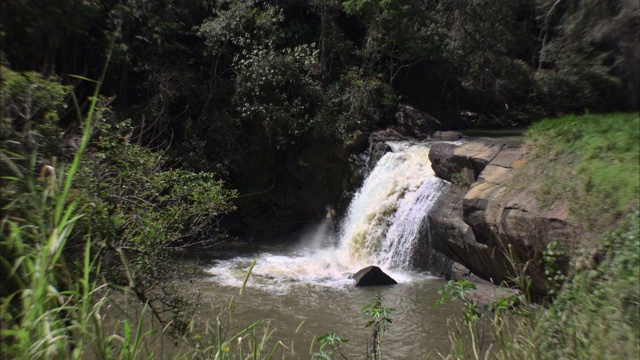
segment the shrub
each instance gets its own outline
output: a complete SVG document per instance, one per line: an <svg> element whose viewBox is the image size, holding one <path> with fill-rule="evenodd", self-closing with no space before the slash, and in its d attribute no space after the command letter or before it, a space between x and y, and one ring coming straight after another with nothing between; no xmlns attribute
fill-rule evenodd
<svg viewBox="0 0 640 360"><path fill-rule="evenodd" d="M2 116L0 126L0 141L2 150L27 154L37 150L44 156L51 156L60 155L62 139L62 132L58 126L59 112L66 107L66 98L70 90L68 86L63 86L55 77L45 78L34 72L15 72L4 66L0 66L0 109Z"/></svg>

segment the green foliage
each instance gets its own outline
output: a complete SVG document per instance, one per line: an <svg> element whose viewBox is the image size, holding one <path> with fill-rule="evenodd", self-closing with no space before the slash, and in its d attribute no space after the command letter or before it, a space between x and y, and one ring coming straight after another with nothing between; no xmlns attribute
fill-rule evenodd
<svg viewBox="0 0 640 360"><path fill-rule="evenodd" d="M443 296L435 304L436 307L449 300L461 300L464 306L463 317L466 326L471 326L479 320L481 314L479 306L475 301L468 299L467 295L477 288L475 285L467 280L463 280L451 280L437 292Z"/></svg>
<svg viewBox="0 0 640 360"><path fill-rule="evenodd" d="M31 161L29 168L22 172L1 148L2 162L13 172L9 174L3 173L3 179L10 183L16 183L25 191L15 194L11 202L3 205L3 215L0 225L0 264L3 276L1 292L0 315L3 325L0 331L0 338L3 343L0 353L3 357L19 359L81 359L89 353L89 346L97 341L103 359L110 359L119 346L111 341L112 337L101 337L96 340L94 334L104 334L99 312L106 301L95 278L100 268L99 260L91 253L90 240L84 241L84 248L79 259L82 265L80 273L72 273L67 265L65 254L78 222L83 215L70 191L84 151L91 133L94 110L97 104L97 96L100 86L99 81L83 125L81 142L70 166L56 168L50 167L46 176L51 180L43 185L34 176L35 161ZM3 189L8 184L3 182Z"/></svg>
<svg viewBox="0 0 640 360"><path fill-rule="evenodd" d="M543 186L536 192L536 196L544 203L548 205L564 201L568 203L571 212L578 222L588 230L603 229L614 220L637 204L640 184L640 118L637 113L621 114L570 116L542 121L533 125L526 134L527 166L516 169L513 184L521 183L535 175L544 176Z"/></svg>
<svg viewBox="0 0 640 360"><path fill-rule="evenodd" d="M539 71L534 75L539 88L539 94L547 105L567 108L571 110L593 109L600 110L604 107L631 101L637 102L638 95L637 82L633 74L638 72L637 55L631 55L638 46L637 40L638 30L637 17L638 5L630 2L606 2L591 0L583 1L572 4L561 4L556 1L540 0L536 2L539 19L543 26L540 34ZM633 108L637 108L637 104L627 103Z"/></svg>
<svg viewBox="0 0 640 360"><path fill-rule="evenodd" d="M488 109L493 108L509 110L510 104L524 100L531 90L530 69L527 63L532 56L533 46L530 32L533 26L529 18L531 11L531 1L525 0L499 0L501 1L441 2L436 11L440 13L447 35L442 42L446 60L451 61L459 79L471 97L471 101L476 107Z"/></svg>
<svg viewBox="0 0 640 360"><path fill-rule="evenodd" d="M640 255L638 251L640 244L640 212L637 207L618 229L605 237L603 241L605 255L602 262L590 262L587 258L583 268L577 269L576 273L562 290L548 312L542 314L538 320L532 342L541 358L581 358L587 356L599 358L637 358L640 354L640 332L639 328L640 320L638 305L640 301L640 286L638 282L640 275Z"/></svg>
<svg viewBox="0 0 640 360"><path fill-rule="evenodd" d="M475 178L474 173L471 169L465 168L458 173L454 173L451 177L451 181L455 186L460 188L464 190L469 189L470 186L475 182Z"/></svg>
<svg viewBox="0 0 640 360"><path fill-rule="evenodd" d="M372 131L376 128L384 125L386 120L393 115L397 102L397 98L393 89L377 78L363 76L358 69L352 69L337 82L331 85L324 94L323 106L314 120L318 132L332 139L337 139L341 142L346 143L350 141L355 130L366 132Z"/></svg>
<svg viewBox="0 0 640 360"><path fill-rule="evenodd" d="M0 3L0 16L3 58L3 63L8 59L15 69L21 71L36 70L45 76L66 73L83 73L87 58L92 57L92 65L98 68L97 74L103 61L107 40L111 38L95 28L96 24L101 22L105 12L104 2L97 0L52 0L45 3L37 0L7 0ZM81 59L83 53L93 54Z"/></svg>
<svg viewBox="0 0 640 360"><path fill-rule="evenodd" d="M313 354L313 359L316 360L324 359L329 360L334 358L336 354L339 354L344 360L346 357L342 352L340 348L340 344L348 342L348 339L343 337L339 336L332 332L329 332L324 335L319 337L317 340L319 347L318 352ZM325 351L324 348L329 348L331 351Z"/></svg>
<svg viewBox="0 0 640 360"><path fill-rule="evenodd" d="M167 165L167 159L163 154L129 143L130 129L126 122L119 122L114 119L102 120L97 123L95 135L96 147L83 160L79 174L76 195L81 204L85 204L85 217L74 237L79 238L90 235L95 249L101 251L105 265L103 274L111 283L133 291L138 299L148 303L157 318L178 333L184 330L186 323L194 310L185 295L166 280L174 276L178 266L172 266L169 257L172 246L197 246L204 248L217 245L223 236L216 226L219 217L235 209L231 202L236 195L211 173L194 173L181 169L173 169Z"/></svg>
<svg viewBox="0 0 640 360"><path fill-rule="evenodd" d="M364 306L361 311L364 316L370 319L364 327L372 327L372 338L373 343L371 357L376 360L382 359L382 344L387 326L392 323L390 315L396 309L383 307L381 304L381 299L378 297L375 301Z"/></svg>
<svg viewBox="0 0 640 360"><path fill-rule="evenodd" d="M482 321L475 321L465 332L471 336L471 350L459 328L452 330L452 353L447 358L539 359L610 358L630 359L640 357L640 320L638 305L640 301L640 255L637 250L640 246L640 208L636 207L627 216L617 229L604 236L597 252L585 248L577 257L570 276L558 290L554 299L546 308L532 306L522 293L498 300L486 307L495 314L488 327L481 328ZM463 283L454 286L455 282L450 282L446 288L450 296L464 299L469 287ZM491 336L489 345L482 348L480 343L474 340L479 329ZM557 254L556 247L551 245L545 256L552 261Z"/></svg>
<svg viewBox="0 0 640 360"><path fill-rule="evenodd" d="M637 281L640 275L640 256L637 250L640 245L640 212L637 207L616 230L606 235L602 241L602 259L594 258L588 251L578 257L572 275L560 291L548 310L533 312L529 320L517 327L515 332L506 337L496 357L500 359L546 359L569 358L638 358L640 339L638 308L640 297L640 286Z"/></svg>
<svg viewBox="0 0 640 360"><path fill-rule="evenodd" d="M553 296L563 284L566 279L565 274L558 268L557 259L565 252L558 241L551 241L547 246L545 250L543 251L541 261L544 268L544 274L548 282L549 286L548 294Z"/></svg>
<svg viewBox="0 0 640 360"><path fill-rule="evenodd" d="M0 125L0 143L3 151L27 154L37 150L47 157L61 155L62 132L58 126L59 112L66 108L67 103L66 99L70 88L60 84L59 80L53 77L45 78L35 72L28 72L22 73L13 71L3 65L0 69L0 106L2 117Z"/></svg>
<svg viewBox="0 0 640 360"><path fill-rule="evenodd" d="M371 353L366 354L366 359L382 359L382 344L387 326L392 323L390 316L395 309L383 307L379 295L374 301L364 306L361 310L362 315L369 319L364 327L372 329L372 340ZM343 359L348 359L341 349L339 345L348 342L348 339L337 335L333 332L329 332L317 339L319 346L318 352L313 353L313 360L327 359L327 360L336 358L338 355ZM323 350L329 347L329 351Z"/></svg>
<svg viewBox="0 0 640 360"><path fill-rule="evenodd" d="M311 46L304 45L282 50L277 50L270 46L264 48L260 47L250 52L244 52L236 62L235 68L238 73L233 100L243 124L246 134L256 133L265 137L266 141L277 151L288 149L303 139L310 129L311 119L320 100L320 84L312 76L317 66L317 54Z"/></svg>
<svg viewBox="0 0 640 360"><path fill-rule="evenodd" d="M479 349L481 345L479 340L480 338L477 324L482 314L482 311L476 302L466 296L476 289L476 285L468 281L459 279L461 280L451 280L438 291L439 294L443 295L435 304L436 307L449 300L458 300L462 301L464 307L463 312L463 320L466 328L471 338L471 346L475 359L478 359ZM460 335L452 334L453 338L462 345L462 341ZM458 328L458 334L461 332Z"/></svg>

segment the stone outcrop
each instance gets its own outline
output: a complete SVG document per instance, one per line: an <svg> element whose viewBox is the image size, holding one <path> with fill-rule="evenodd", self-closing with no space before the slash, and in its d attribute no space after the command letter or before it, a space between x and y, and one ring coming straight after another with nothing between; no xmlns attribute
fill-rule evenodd
<svg viewBox="0 0 640 360"><path fill-rule="evenodd" d="M442 122L432 116L413 107L404 104L399 106L397 113L395 114L395 118L399 131L406 135L414 137L425 137L427 134L435 129L441 129L444 127Z"/></svg>
<svg viewBox="0 0 640 360"><path fill-rule="evenodd" d="M433 169L437 176L451 182L453 175L468 171L473 175L475 180L484 169L507 145L479 141L475 141L459 145L448 143L443 143L432 146L430 153L430 158Z"/></svg>
<svg viewBox="0 0 640 360"><path fill-rule="evenodd" d="M369 266L359 270L359 271L350 277L356 280L356 287L367 286L376 286L393 285L398 283L395 280L385 273L377 266Z"/></svg>
<svg viewBox="0 0 640 360"><path fill-rule="evenodd" d="M367 162L367 166L369 169L373 169L378 161L388 152L392 152L392 148L385 142L378 142L372 144L369 152L369 158Z"/></svg>
<svg viewBox="0 0 640 360"><path fill-rule="evenodd" d="M437 131L432 134L429 137L430 140L452 141L457 141L462 139L465 137L462 133L454 131Z"/></svg>
<svg viewBox="0 0 640 360"><path fill-rule="evenodd" d="M522 264L529 262L527 275L532 279L532 292L539 294L546 293L546 285L539 260L548 243L555 240L572 242L577 234L567 221L568 215L566 204L559 203L549 208L543 207L537 202L531 190L537 186L534 178L517 192L511 181L514 169L525 164L522 148L507 145L475 141L458 146L445 143L433 145L430 155L433 169L439 177L450 181L455 175L466 171L474 174L475 180L468 189L454 186L449 192L441 197L434 211L429 215L431 226L431 239L434 249L467 268L474 274L498 284L518 275L512 264L512 260ZM450 272L453 279L461 276L460 272L444 269L443 273ZM558 268L566 268L568 259L559 259Z"/></svg>
<svg viewBox="0 0 640 360"><path fill-rule="evenodd" d="M407 141L410 139L391 128L375 132L370 135L368 140L369 146L368 155L369 153L368 159L366 163L367 171L369 171L373 169L378 161L387 153L392 151L391 147L386 143L389 141Z"/></svg>
<svg viewBox="0 0 640 360"><path fill-rule="evenodd" d="M394 123L393 128L403 135L418 139L425 139L429 138L438 139L445 141L455 141L460 139L463 135L450 130L460 129L468 127L470 123L464 120L454 111L443 110L433 112L434 109L430 107L430 112L428 113L421 110L417 107L405 104L400 104L394 116Z"/></svg>

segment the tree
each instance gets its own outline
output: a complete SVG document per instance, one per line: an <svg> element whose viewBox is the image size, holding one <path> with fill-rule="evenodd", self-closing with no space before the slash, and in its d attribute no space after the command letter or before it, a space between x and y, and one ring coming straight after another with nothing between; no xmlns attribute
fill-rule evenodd
<svg viewBox="0 0 640 360"><path fill-rule="evenodd" d="M619 0L606 1L584 0L580 1L558 0L536 0L541 30L539 36L540 46L537 71L535 77L540 89L540 94L544 101L551 105L572 110L581 110L585 108L600 110L615 108L637 109L639 105L639 82L640 44L637 39L640 35L639 4L633 1Z"/></svg>

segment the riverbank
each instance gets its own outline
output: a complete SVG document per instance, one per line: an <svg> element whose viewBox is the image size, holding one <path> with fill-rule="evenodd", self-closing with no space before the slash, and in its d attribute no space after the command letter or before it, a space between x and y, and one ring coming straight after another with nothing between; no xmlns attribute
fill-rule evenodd
<svg viewBox="0 0 640 360"><path fill-rule="evenodd" d="M512 196L524 193L538 204L526 216L535 216L536 211L562 208L565 226L572 228L571 236L543 237L535 241L528 237L529 246L543 246L539 252L518 251L516 242L509 254L532 254L527 258L507 256L505 266L510 266L514 275L509 283L522 289L520 295L494 304L487 326L481 328L476 318L452 328L453 342L451 358L471 359L475 358L520 359L638 358L640 346L640 283L640 241L638 204L640 152L639 148L640 126L638 114L611 114L605 115L570 116L542 121L534 125L527 131L523 154L512 168L512 176L503 182L503 195L492 201L504 202ZM467 314L487 315L472 309L479 309L478 304L463 295L457 294L463 299ZM537 298L542 307L531 307L531 290L545 288L546 296ZM461 340L473 332L493 339L485 343ZM468 289L469 285L460 280L460 289ZM505 231L502 226L496 232L497 236ZM504 237L505 241L513 241L513 237ZM500 215L491 219L505 219ZM515 310L508 310L517 303Z"/></svg>
<svg viewBox="0 0 640 360"><path fill-rule="evenodd" d="M524 290L508 300L499 300L489 313L481 312L472 314L488 319L496 328L452 327L453 348L448 356L445 351L418 353L427 358L475 358L474 352L463 339L467 330L483 332L485 339L492 339L475 348L477 354L489 353L496 358L583 358L593 354L605 358L638 358L640 320L637 315L640 296L637 280L640 276L638 213L638 181L638 114L623 114L610 116L570 117L539 123L528 132L521 165L513 167L512 186L517 189L519 184L530 184L539 176L541 183L526 193L544 204L549 189L560 188L550 199L567 202L567 223L582 224L584 242L563 244L562 239L548 239L540 255L540 267L549 291L543 308L533 307L527 295L531 279L524 270L535 262L527 261L512 264L520 276L511 282ZM23 263L28 276L20 277L26 294L35 294L35 298L22 297L23 307L7 307L19 297L3 298L2 327L3 356L10 358L81 358L90 354L103 359L118 357L132 359L160 355L154 351L154 343L159 337L176 339L186 350L168 358L230 358L252 354L249 358L271 358L275 355L287 358L304 358L318 349L294 349L290 342L279 342L267 310L245 318L238 324L231 316L240 303L232 294L245 292L259 301L247 307L257 307L270 301L279 302L278 297L246 290L249 279L241 276L233 289L206 290L208 302L217 302L217 311L205 314L200 307L205 303L188 303L188 291L170 294L173 299L183 300L177 310L195 305L193 314L183 322L173 321L172 331L181 329L182 333L169 333L168 327L150 327L154 314L131 285L153 280L129 271L129 286L113 287L141 306L135 308L139 321L130 318L112 319L114 326L108 326L104 319L106 306L117 306L102 280L91 273L96 266L88 245L78 268L72 268L59 257L65 234L58 238L41 234L42 249L23 246L35 236L16 226L5 230L12 236L3 240ZM401 294L390 297L399 303L381 304L402 309L406 293L411 293L422 310L432 307L438 299L433 288L429 288L430 297L414 293L410 287L397 287ZM398 345L412 337L395 323L389 324L390 358ZM28 341L18 342L18 336L34 329L46 333L45 324L56 331L34 346ZM431 325L420 313L405 310L397 314L405 321ZM66 274L77 269L82 275L76 284L64 283ZM284 313L299 314L297 308L285 306L280 309ZM248 261L239 270L250 274L254 266ZM271 282L270 275L257 268L256 274ZM351 308L355 319L362 304L355 303ZM463 180L452 187L464 195ZM298 334L297 324L287 324L288 329ZM72 314L75 322L66 322L63 314ZM301 343L318 345L312 336ZM63 284L66 290L58 293L55 284ZM297 306L314 308L313 304L299 302ZM343 300L337 299L334 306L343 306ZM355 345L366 349L366 340ZM128 265L127 257L121 255L124 266ZM359 358L357 348L350 358ZM321 291L314 294L315 299L324 295ZM193 279L186 277L178 280L186 282ZM446 331L441 323L439 331Z"/></svg>

